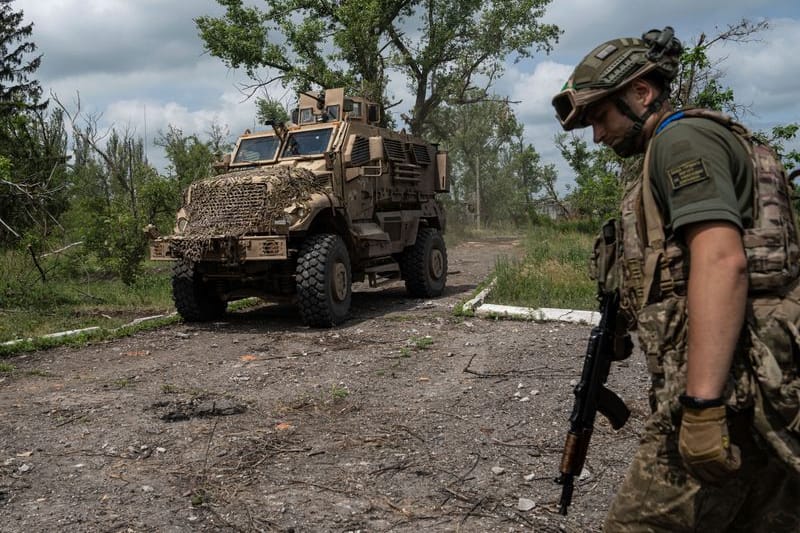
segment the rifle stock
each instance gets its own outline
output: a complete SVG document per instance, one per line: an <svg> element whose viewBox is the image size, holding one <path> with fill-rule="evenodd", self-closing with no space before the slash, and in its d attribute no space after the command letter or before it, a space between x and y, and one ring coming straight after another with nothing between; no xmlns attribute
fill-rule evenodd
<svg viewBox="0 0 800 533"><path fill-rule="evenodd" d="M614 352L614 338L619 307L619 295L615 293L601 295L601 321L591 332L580 380L574 389L575 400L560 466L560 476L556 481L562 485L562 491L559 503L559 512L565 516L572 499L575 477L580 475L584 465L592 433L597 411L606 416L615 430L621 428L629 418L630 410L620 398L605 386L612 361L617 359Z"/></svg>

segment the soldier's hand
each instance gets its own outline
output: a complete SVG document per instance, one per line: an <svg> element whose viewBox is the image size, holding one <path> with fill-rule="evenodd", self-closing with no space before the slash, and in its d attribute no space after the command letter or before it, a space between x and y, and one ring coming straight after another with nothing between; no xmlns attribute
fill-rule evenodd
<svg viewBox="0 0 800 533"><path fill-rule="evenodd" d="M735 445L731 444L727 423L725 406L709 407L698 409L683 406L683 417L679 437L679 451L688 470L698 479L711 483L720 483L729 477L739 469L741 465L740 449Z"/></svg>

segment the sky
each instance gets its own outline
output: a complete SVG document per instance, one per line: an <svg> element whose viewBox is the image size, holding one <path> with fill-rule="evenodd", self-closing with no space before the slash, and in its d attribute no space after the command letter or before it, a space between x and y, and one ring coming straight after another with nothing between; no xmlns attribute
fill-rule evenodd
<svg viewBox="0 0 800 533"><path fill-rule="evenodd" d="M193 19L203 15L222 15L224 11L215 0L15 0L11 7L24 12L24 21L34 23L32 39L43 59L36 75L46 95L54 94L74 113L79 102L82 116L96 118L101 130L130 131L147 141L147 157L163 173L167 164L163 150L152 141L171 126L204 139L215 122L228 128L232 142L239 133L255 126L255 104L241 89L249 81L243 72L226 68L221 60L206 54ZM525 127L525 138L542 156L543 162L557 165L561 190L571 182L570 171L554 146L553 138L559 131L550 102L581 58L599 43L621 36L639 36L647 30L672 25L678 38L688 45L702 33L712 36L743 19L768 20L771 28L759 35L759 42L713 47L709 53L721 61L725 84L733 89L737 101L750 109L742 119L752 129L769 130L772 126L800 120L800 1L791 0L674 0L657 2L626 0L552 0L543 22L557 24L563 32L552 52L518 62L509 61L503 76L495 83L494 92L515 102L514 111ZM389 85L395 101L412 102L403 80L395 76ZM277 87L269 95L291 105L293 95Z"/></svg>

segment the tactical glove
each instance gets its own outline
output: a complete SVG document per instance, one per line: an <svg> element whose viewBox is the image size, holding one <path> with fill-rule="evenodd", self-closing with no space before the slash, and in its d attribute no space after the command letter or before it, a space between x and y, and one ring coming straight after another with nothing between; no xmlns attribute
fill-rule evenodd
<svg viewBox="0 0 800 533"><path fill-rule="evenodd" d="M729 434L726 417L726 409L724 405L711 407L697 408L683 406L683 415L679 437L679 451L688 470L700 480L714 484L724 481L741 467L741 457L739 447L731 444Z"/></svg>

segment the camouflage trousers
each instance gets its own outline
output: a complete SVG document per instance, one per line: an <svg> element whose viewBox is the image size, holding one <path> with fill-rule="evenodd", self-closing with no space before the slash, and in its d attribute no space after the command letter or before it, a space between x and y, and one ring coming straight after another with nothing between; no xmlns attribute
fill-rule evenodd
<svg viewBox="0 0 800 533"><path fill-rule="evenodd" d="M736 475L719 487L702 483L688 474L679 455L677 429L668 433L659 432L656 424L649 424L625 479L617 494L602 530L609 533L678 532L754 532L775 533L800 531L800 475L766 451L765 445L756 442L749 417L738 415L729 421L732 441L741 447L743 467Z"/></svg>

